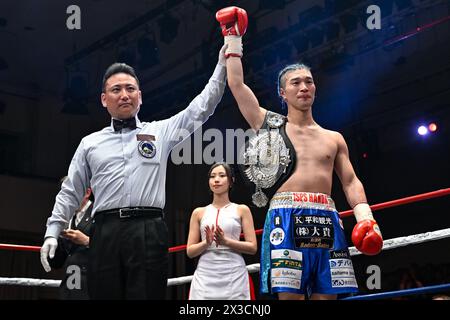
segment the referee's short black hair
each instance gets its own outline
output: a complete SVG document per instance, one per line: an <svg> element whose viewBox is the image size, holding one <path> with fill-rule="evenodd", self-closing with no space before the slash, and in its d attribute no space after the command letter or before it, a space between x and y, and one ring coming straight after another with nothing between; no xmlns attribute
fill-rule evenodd
<svg viewBox="0 0 450 320"><path fill-rule="evenodd" d="M106 82L112 75L120 73L124 73L129 75L136 79L136 81L139 87L139 81L137 77L134 68L124 63L122 63L116 62L108 67L104 75L102 83L102 92L105 92L106 86Z"/></svg>

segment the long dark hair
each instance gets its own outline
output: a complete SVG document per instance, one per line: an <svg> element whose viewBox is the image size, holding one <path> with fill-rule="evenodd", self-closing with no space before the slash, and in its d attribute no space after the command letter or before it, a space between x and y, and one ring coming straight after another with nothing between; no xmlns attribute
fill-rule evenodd
<svg viewBox="0 0 450 320"><path fill-rule="evenodd" d="M224 169L229 182L229 189L231 189L235 179L234 172L233 168L227 163L223 162L217 162L212 165L211 166L208 172L208 181L209 181L211 174L213 170L214 169L219 166L223 166ZM208 183L208 187L209 189L209 185Z"/></svg>

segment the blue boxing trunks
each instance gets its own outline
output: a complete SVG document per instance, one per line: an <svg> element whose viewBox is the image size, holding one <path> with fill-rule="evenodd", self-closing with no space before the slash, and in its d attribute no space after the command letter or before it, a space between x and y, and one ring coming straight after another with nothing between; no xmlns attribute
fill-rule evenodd
<svg viewBox="0 0 450 320"><path fill-rule="evenodd" d="M328 294L354 293L358 291L352 263L345 238L342 222L335 208L333 200L327 194L300 192L282 192L274 195L271 201L265 222L261 247L261 293L273 293L285 292L309 295L313 293Z"/></svg>

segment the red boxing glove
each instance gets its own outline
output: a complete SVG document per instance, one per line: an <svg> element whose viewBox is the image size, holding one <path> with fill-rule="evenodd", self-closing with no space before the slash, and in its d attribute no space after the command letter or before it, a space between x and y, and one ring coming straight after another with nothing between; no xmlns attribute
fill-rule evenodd
<svg viewBox="0 0 450 320"><path fill-rule="evenodd" d="M364 254L369 255L375 255L379 253L382 249L383 243L383 239L381 233L377 224L375 220L363 220L355 225L352 234L352 241L357 249Z"/></svg>
<svg viewBox="0 0 450 320"><path fill-rule="evenodd" d="M238 7L233 6L229 7L217 11L216 15L216 19L220 24L222 31L223 36L228 36L232 35L237 36L242 36L245 34L248 24L248 19L247 14L245 10Z"/></svg>
<svg viewBox="0 0 450 320"><path fill-rule="evenodd" d="M233 56L236 57L242 57L243 53L242 44L242 37L245 33L248 25L248 19L247 14L245 10L237 7L228 7L218 11L216 14L216 19L220 24L222 32L225 42L228 46L225 52L225 57Z"/></svg>
<svg viewBox="0 0 450 320"><path fill-rule="evenodd" d="M352 234L352 241L357 249L364 254L369 255L375 255L379 253L382 249L383 243L383 239L379 228L372 214L370 207L367 203L360 203L353 208L354 213L357 223L354 228Z"/></svg>

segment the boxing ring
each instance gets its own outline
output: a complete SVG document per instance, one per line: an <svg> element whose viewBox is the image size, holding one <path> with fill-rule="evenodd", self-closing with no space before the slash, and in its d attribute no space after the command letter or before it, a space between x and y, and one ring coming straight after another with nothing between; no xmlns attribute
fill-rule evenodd
<svg viewBox="0 0 450 320"><path fill-rule="evenodd" d="M417 288L352 296L344 298L342 300L365 300L388 299L397 297L450 291L450 283L420 287ZM384 240L382 251L448 238L450 238L450 227L444 229L406 236ZM381 203L370 206L373 212L375 211L427 200L450 195L450 188L446 188L430 192ZM56 287L60 286L61 280L36 279L32 278L18 278L0 277L0 286L10 285L21 286ZM28 251L35 252L39 252L41 247L37 246L32 246L9 244L0 244L0 250ZM168 286L177 286L190 283L193 277L193 275L168 279ZM247 265L248 273L259 273L259 263ZM186 244L169 248L169 253L183 252L186 248ZM362 254L354 247L349 247L350 256L356 256ZM341 218L345 218L353 215L351 210L347 210L339 213ZM258 235L262 234L262 229L259 229L254 232Z"/></svg>

